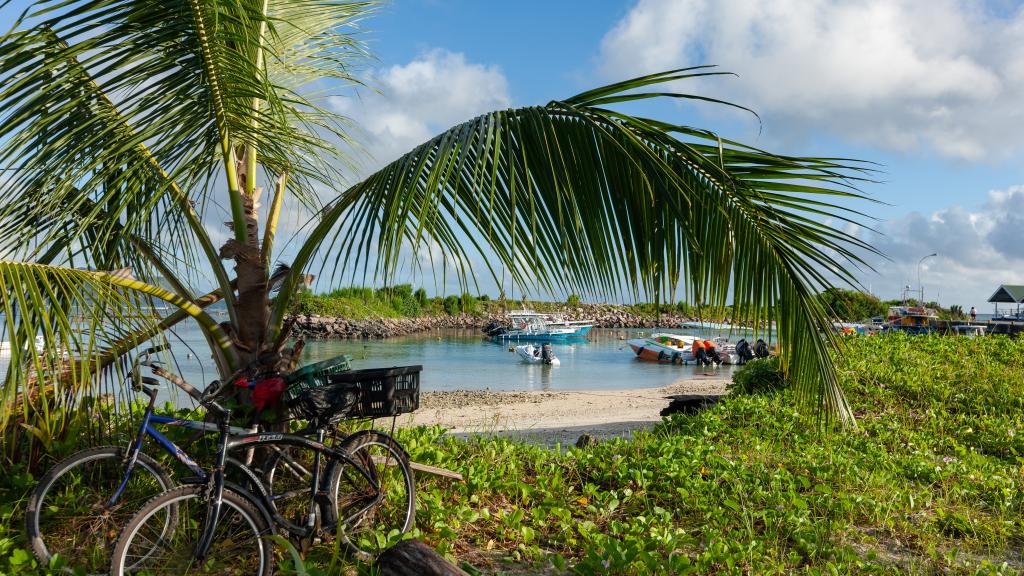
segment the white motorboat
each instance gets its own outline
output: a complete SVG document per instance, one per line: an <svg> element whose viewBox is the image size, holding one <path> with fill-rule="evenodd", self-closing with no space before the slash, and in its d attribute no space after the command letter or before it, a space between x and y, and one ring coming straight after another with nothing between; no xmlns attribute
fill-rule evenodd
<svg viewBox="0 0 1024 576"><path fill-rule="evenodd" d="M697 362L691 350L695 340L706 340L696 336L667 333L655 333L650 336L628 340L627 343L638 358L649 361L666 362L677 364L689 364ZM715 349L724 365L738 363L739 358L736 352L736 345L723 338L716 338L711 341L715 343Z"/></svg>
<svg viewBox="0 0 1024 576"><path fill-rule="evenodd" d="M0 341L0 357L10 356L12 351L11 348L11 343L7 341ZM44 337L40 335L35 338L35 348L37 351L43 349L45 345L45 341Z"/></svg>
<svg viewBox="0 0 1024 576"><path fill-rule="evenodd" d="M544 364L554 366L560 365L560 361L553 353L549 344L538 346L531 344L527 344L514 347L516 352L523 362L534 364Z"/></svg>

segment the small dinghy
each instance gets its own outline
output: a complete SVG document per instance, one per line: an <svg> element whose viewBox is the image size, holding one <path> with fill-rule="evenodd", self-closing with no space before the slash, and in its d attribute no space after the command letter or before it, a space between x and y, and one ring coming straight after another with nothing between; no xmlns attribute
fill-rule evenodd
<svg viewBox="0 0 1024 576"><path fill-rule="evenodd" d="M559 359L554 355L550 344L544 344L541 346L536 346L532 344L515 346L515 350L523 362L534 364L545 364L555 366L561 365Z"/></svg>

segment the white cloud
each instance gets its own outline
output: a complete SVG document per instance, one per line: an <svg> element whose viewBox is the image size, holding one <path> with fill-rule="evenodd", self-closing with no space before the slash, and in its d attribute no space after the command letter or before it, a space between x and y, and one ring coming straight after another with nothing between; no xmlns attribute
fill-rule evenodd
<svg viewBox="0 0 1024 576"><path fill-rule="evenodd" d="M642 0L603 38L600 63L606 76L616 79L665 69L702 64L718 64L722 70L738 73L740 78L683 84L683 90L708 92L756 109L770 125L800 131L804 128L826 129L853 140L898 150L931 149L948 156L972 160L1004 154L1019 146L1018 134L1024 126L1024 112L1018 104L1024 97L1024 9L1005 19L986 12L984 3L962 0Z"/></svg>
<svg viewBox="0 0 1024 576"><path fill-rule="evenodd" d="M862 236L888 256L892 261L874 261L879 276L865 278L865 284L871 283L875 293L884 298L897 298L901 287L908 284L915 290L917 286L917 264L926 254L939 253L937 258L927 260L922 267L922 279L927 299L940 298L944 304L960 304L967 308L973 305L984 311L989 307L985 302L999 284L1024 284L1024 184L999 191L989 192L986 202L974 207L953 206L928 214L916 212L881 225L882 236L861 231Z"/></svg>
<svg viewBox="0 0 1024 576"><path fill-rule="evenodd" d="M434 48L406 64L390 66L377 72L368 82L380 93L365 91L357 98L334 98L331 103L337 111L355 120L365 133L362 143L372 158L364 169L368 172L389 162L440 132L480 114L509 106L511 102L506 77L497 66L468 62L464 54Z"/></svg>

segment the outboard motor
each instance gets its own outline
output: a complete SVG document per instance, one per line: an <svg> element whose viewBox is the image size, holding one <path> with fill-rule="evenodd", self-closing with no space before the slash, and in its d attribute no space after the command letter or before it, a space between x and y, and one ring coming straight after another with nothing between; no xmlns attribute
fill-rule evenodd
<svg viewBox="0 0 1024 576"><path fill-rule="evenodd" d="M485 335L490 336L494 336L500 334L504 332L504 328L497 320L492 320L483 327L481 329Z"/></svg>
<svg viewBox="0 0 1024 576"><path fill-rule="evenodd" d="M769 356L769 352L768 347L766 343L763 339L758 339L754 347L754 353L757 358L766 358Z"/></svg>
<svg viewBox="0 0 1024 576"><path fill-rule="evenodd" d="M546 364L551 364L552 360L554 357L551 344L546 343L541 346L541 355L542 361Z"/></svg>
<svg viewBox="0 0 1024 576"><path fill-rule="evenodd" d="M739 358L739 364L744 364L753 359L754 357L750 344L745 339L741 339L736 345L736 352Z"/></svg>

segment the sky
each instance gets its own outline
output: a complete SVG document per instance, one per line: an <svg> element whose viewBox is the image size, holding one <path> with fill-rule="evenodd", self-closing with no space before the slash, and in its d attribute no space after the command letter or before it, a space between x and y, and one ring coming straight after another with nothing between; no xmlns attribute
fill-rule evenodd
<svg viewBox="0 0 1024 576"><path fill-rule="evenodd" d="M373 89L359 89L331 99L328 106L356 121L368 156L355 180L449 127L489 110L542 103L615 81L667 69L711 63L737 75L675 85L679 90L723 99L754 109L761 118L715 105L687 103L636 106L628 109L673 122L708 128L726 137L784 154L857 158L878 164L877 182L862 186L875 202L857 206L874 218L867 228L847 228L886 254L868 257L872 268L857 274L864 288L884 299L899 298L904 287L918 289L918 272L926 299L989 311L986 301L1000 283L1024 284L1024 56L1024 4L1005 0L590 0L487 2L475 0L397 0L382 4L376 14L362 22L363 36L375 57L364 73ZM479 276L479 292L497 294L495 281ZM281 244L285 260L298 243ZM223 214L212 214L211 222L223 221Z"/></svg>
<svg viewBox="0 0 1024 576"><path fill-rule="evenodd" d="M680 85L686 91L720 98L755 109L761 119L709 105L664 105L643 111L668 120L702 126L728 137L780 153L865 159L879 164L878 182L862 187L877 202L859 206L876 219L869 228L850 229L887 255L869 258L874 270L858 274L864 287L884 299L899 297L904 286L917 290L919 259L935 252L919 268L925 299L988 310L987 299L1000 283L1024 283L1024 105L1024 9L1019 3L938 0L658 0L493 3L464 0L402 0L387 4L362 25L376 59L369 74L376 89L333 100L334 108L360 122L370 156L365 171L381 165L452 125L495 108L539 104L609 82L669 68L712 63L738 75ZM495 285L481 278L482 292Z"/></svg>

